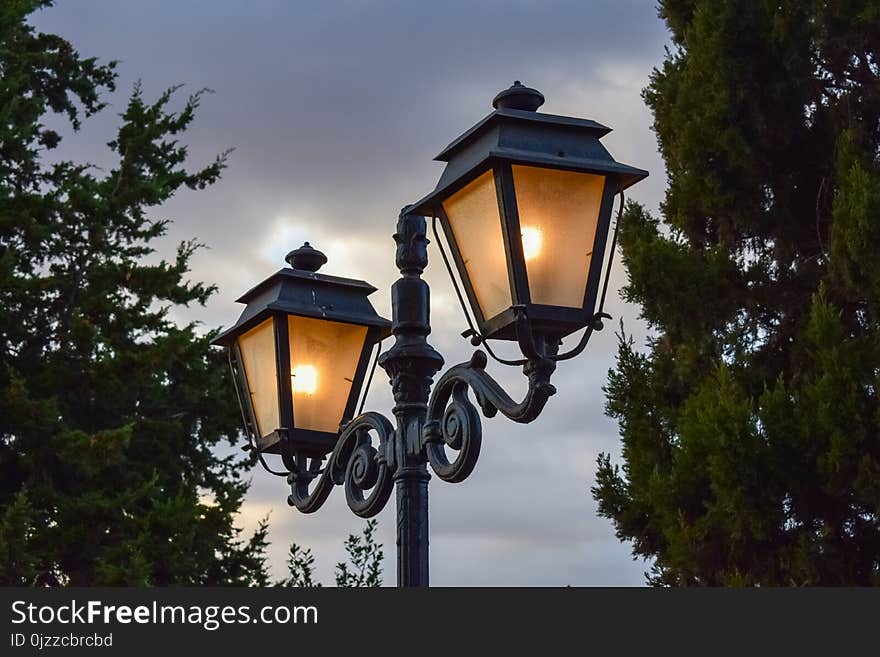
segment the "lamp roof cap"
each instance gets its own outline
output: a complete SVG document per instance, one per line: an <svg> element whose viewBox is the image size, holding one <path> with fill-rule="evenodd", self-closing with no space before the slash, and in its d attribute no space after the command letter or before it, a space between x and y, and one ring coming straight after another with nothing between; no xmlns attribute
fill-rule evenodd
<svg viewBox="0 0 880 657"><path fill-rule="evenodd" d="M498 93L494 98L492 102L493 109L511 109L534 112L545 102L545 98L541 92L533 88L524 86L518 79L510 87Z"/></svg>
<svg viewBox="0 0 880 657"><path fill-rule="evenodd" d="M291 251L286 255L285 259L293 269L312 272L318 271L327 261L326 255L320 251L315 249L306 241L302 246L297 249Z"/></svg>

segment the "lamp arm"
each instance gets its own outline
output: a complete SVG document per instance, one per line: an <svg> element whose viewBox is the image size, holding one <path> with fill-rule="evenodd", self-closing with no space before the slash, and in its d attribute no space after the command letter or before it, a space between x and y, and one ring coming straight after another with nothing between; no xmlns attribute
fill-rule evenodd
<svg viewBox="0 0 880 657"><path fill-rule="evenodd" d="M557 391L549 381L556 366L551 352L529 359L523 370L529 380L529 389L521 402L514 401L495 379L485 371L487 356L482 350L476 350L469 362L456 365L443 374L435 386L428 403L427 415L422 434L422 440L428 462L438 477L448 482L460 482L471 474L479 456L482 436L481 418L468 396L470 389L484 416L488 418L494 417L499 410L505 417L518 423L529 423L538 417L548 400ZM458 452L451 463L446 452L446 447ZM556 341L548 341L546 351L556 350Z"/></svg>
<svg viewBox="0 0 880 657"><path fill-rule="evenodd" d="M292 489L287 502L303 513L313 513L323 505L335 485L344 485L347 505L357 515L365 518L374 516L382 510L389 499L393 486L393 443L394 427L386 417L376 412L366 412L357 416L343 427L336 444L324 467L320 468L322 459L299 456L288 477ZM370 435L371 431L377 435L379 442L378 449L374 447Z"/></svg>

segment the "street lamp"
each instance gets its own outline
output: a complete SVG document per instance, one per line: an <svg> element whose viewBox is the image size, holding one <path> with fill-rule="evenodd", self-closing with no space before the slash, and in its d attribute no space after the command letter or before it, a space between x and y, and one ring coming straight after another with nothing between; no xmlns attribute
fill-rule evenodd
<svg viewBox="0 0 880 657"><path fill-rule="evenodd" d="M647 172L616 162L599 140L611 130L595 121L537 113L544 100L542 93L518 83L494 97L493 106L497 109L454 141L434 159L448 163L434 191L414 205L410 212L439 217L479 328L481 339L517 339L517 318L524 314L532 331L561 338L592 323L615 195L647 176Z"/></svg>
<svg viewBox="0 0 880 657"><path fill-rule="evenodd" d="M253 445L261 453L280 454L287 468L295 467L296 456L321 457L332 451L337 442L339 427L353 417L374 345L390 334L390 322L377 314L366 297L376 289L365 282L315 273L326 261L326 257L307 243L289 253L286 259L291 266L277 272L237 300L247 305L235 325L217 337L213 343L229 348L237 388L243 408L246 428Z"/></svg>
<svg viewBox="0 0 880 657"><path fill-rule="evenodd" d="M449 145L437 158L448 163L434 191L401 211L394 237L400 278L392 287L393 323L379 317L366 298L375 289L363 282L316 273L327 258L307 244L287 256L292 268L279 271L238 300L248 305L235 325L214 341L229 348L235 378L247 393L241 396L247 432L262 461L265 453L280 454L290 488L289 503L307 514L321 507L335 485L343 485L349 507L362 518L377 514L397 489L398 586L428 585L428 464L437 476L448 482L463 481L473 470L481 449L481 418L501 414L521 424L533 421L556 390L549 381L558 361L580 354L601 322L616 233L608 247L613 199L648 174L615 161L599 140L611 130L593 121L538 113L544 96L517 82L494 98L493 112ZM473 327L462 294L458 295L471 328L463 334L504 364L521 365L530 385L524 399L515 402L486 371L487 353L478 349L469 361L449 368L432 387L433 378L443 365L443 357L429 345L429 288L420 276L427 265L426 215L440 221L477 327ZM393 389L395 425L379 412L355 413L372 347L389 334L389 326L396 342L375 361L387 372ZM523 355L518 361L497 358L488 340L516 340ZM559 354L562 338L585 328L575 349ZM439 244L457 292L457 282Z"/></svg>

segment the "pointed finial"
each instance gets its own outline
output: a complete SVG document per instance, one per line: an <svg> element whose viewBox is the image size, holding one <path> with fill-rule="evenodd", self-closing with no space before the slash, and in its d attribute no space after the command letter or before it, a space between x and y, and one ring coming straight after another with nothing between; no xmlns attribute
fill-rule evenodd
<svg viewBox="0 0 880 657"><path fill-rule="evenodd" d="M288 253L285 259L293 269L315 272L328 261L325 254L315 249L306 241L303 246Z"/></svg>
<svg viewBox="0 0 880 657"><path fill-rule="evenodd" d="M498 93L493 100L492 104L495 109L511 109L529 111L535 112L545 101L544 95L536 89L524 86L519 80L515 80L512 86Z"/></svg>

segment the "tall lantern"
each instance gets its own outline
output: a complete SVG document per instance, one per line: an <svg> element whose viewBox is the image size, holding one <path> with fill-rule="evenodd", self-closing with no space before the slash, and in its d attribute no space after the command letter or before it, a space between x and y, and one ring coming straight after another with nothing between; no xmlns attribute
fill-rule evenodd
<svg viewBox="0 0 880 657"><path fill-rule="evenodd" d="M595 121L536 112L545 100L542 94L517 82L492 100L495 110L445 148L435 159L448 163L434 191L415 204L410 211L439 218L482 338L517 339L517 315L523 312L533 332L559 339L590 324L594 317L615 195L649 175L646 171L616 162L599 140L611 130Z"/></svg>
<svg viewBox="0 0 880 657"><path fill-rule="evenodd" d="M213 343L227 347L231 353L237 384L241 393L247 427L259 451L289 456L296 453L316 457L329 453L336 443L340 425L353 418L363 384L371 351L377 342L390 335L390 322L379 316L367 298L376 288L363 281L320 274L316 272L326 261L326 257L307 243L286 257L291 267L280 270L243 295L238 301L247 305L235 325L217 337Z"/></svg>

